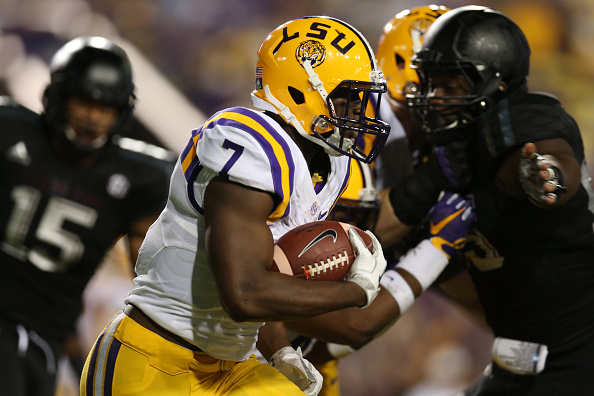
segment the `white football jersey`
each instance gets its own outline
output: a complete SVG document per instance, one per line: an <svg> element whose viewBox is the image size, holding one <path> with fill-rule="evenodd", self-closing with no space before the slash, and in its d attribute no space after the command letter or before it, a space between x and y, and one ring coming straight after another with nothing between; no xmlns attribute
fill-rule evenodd
<svg viewBox="0 0 594 396"><path fill-rule="evenodd" d="M267 221L275 241L290 229L306 223L324 219L346 187L350 176L349 157L330 157L331 170L322 190L316 193L306 161L297 145L276 121L261 112L235 106L215 114L199 129L193 131L192 139L180 156L172 175L168 203L158 219L150 228L140 250L136 268L135 288L130 292L126 302L135 305L161 326L182 337L213 357L228 360L244 360L253 353L260 323L248 322L238 323L229 318L221 306L214 278L207 257L204 238L205 226L203 207L204 194L210 180L217 175L238 183L274 194L278 203Z"/></svg>

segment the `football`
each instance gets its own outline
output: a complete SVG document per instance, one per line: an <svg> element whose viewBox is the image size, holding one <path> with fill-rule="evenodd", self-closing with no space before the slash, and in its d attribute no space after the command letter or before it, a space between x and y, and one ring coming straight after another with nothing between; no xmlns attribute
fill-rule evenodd
<svg viewBox="0 0 594 396"><path fill-rule="evenodd" d="M348 229L354 227L361 237L369 250L373 252L373 245L372 238L362 230L349 224L336 221L326 220L309 223L292 229L280 238L275 245L274 252L274 262L269 270L309 280L323 280L340 281L347 275L355 258L355 253L348 236Z"/></svg>

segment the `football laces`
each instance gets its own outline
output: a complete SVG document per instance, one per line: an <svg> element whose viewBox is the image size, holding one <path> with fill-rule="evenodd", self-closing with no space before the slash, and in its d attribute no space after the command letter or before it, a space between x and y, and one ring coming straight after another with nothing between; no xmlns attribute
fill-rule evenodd
<svg viewBox="0 0 594 396"><path fill-rule="evenodd" d="M305 265L302 266L305 274L308 279L318 278L323 276L327 273L343 268L349 264L349 259L346 250L343 251L324 260L323 259L318 262L317 261L307 265L307 270Z"/></svg>

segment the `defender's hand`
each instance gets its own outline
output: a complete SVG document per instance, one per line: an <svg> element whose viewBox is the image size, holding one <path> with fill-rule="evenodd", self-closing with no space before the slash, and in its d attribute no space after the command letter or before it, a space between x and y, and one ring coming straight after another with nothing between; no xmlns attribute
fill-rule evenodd
<svg viewBox="0 0 594 396"><path fill-rule="evenodd" d="M349 238L355 252L356 258L352 265L346 280L354 282L364 290L367 296L367 302L362 308L369 306L379 292L379 284L380 278L385 270L387 263L384 257L382 249L379 242L372 232L365 231L372 239L374 247L374 254L370 253L362 239L354 229L350 227L349 232Z"/></svg>
<svg viewBox="0 0 594 396"><path fill-rule="evenodd" d="M440 199L433 209L430 215L430 227L431 241L434 246L441 250L450 258L454 252L464 246L466 236L476 219L476 215L472 210L470 203L455 193L447 192L442 192Z"/></svg>
<svg viewBox="0 0 594 396"><path fill-rule="evenodd" d="M562 176L558 168L554 166L550 160L542 156L536 152L536 145L533 143L526 143L522 149L519 167L519 180L522 187L532 202L538 205L554 205L557 201L558 195L566 191L562 181Z"/></svg>
<svg viewBox="0 0 594 396"><path fill-rule="evenodd" d="M307 360L303 358L300 346L296 350L289 346L287 346L274 353L271 358L269 364L274 367L302 390L307 396L317 396L321 389L323 382L323 377L313 365Z"/></svg>

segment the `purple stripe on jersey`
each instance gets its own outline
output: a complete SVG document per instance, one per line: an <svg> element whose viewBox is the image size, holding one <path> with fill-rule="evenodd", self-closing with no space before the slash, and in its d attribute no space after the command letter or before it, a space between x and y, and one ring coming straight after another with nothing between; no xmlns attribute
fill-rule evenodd
<svg viewBox="0 0 594 396"><path fill-rule="evenodd" d="M180 155L181 160L183 163L183 160L187 157L191 150L195 150L195 144L194 140L195 136L201 132L203 128L203 125L202 127L195 129L192 130L192 136L189 140L187 144Z"/></svg>
<svg viewBox="0 0 594 396"><path fill-rule="evenodd" d="M282 171L278 159L275 155L272 147L269 141L257 131L247 125L233 119L221 117L206 127L209 128L213 125L221 125L230 126L241 130L249 134L258 142L266 154L271 165L272 173L273 177L274 193L280 197L282 203L285 199L282 188ZM287 143L271 125L262 117L258 113L242 107L235 107L226 111L229 113L237 113L248 117L254 120L267 131L283 150L289 170L289 194L293 190L295 166L290 149ZM283 217L289 214L290 206L289 202L286 209L283 214Z"/></svg>
<svg viewBox="0 0 594 396"><path fill-rule="evenodd" d="M195 157L196 163L191 163L191 168L185 174L187 182L186 184L187 194L190 203L195 210L202 215L204 215L204 211L202 207L198 203L195 197L194 190L194 185L192 181L196 178L198 174L203 168L203 167Z"/></svg>
<svg viewBox="0 0 594 396"><path fill-rule="evenodd" d="M184 172L184 176L187 182L186 187L189 200L192 206L201 214L203 214L203 209L198 204L194 196L193 181L202 168L197 156L192 159L190 164ZM202 132L204 125L199 128L192 130L192 136L184 149L180 155L180 163L183 164L184 160L191 152L196 150L196 146L195 137Z"/></svg>
<svg viewBox="0 0 594 396"><path fill-rule="evenodd" d="M317 182L314 186L314 190L316 194L320 194L318 193L322 190L326 183L325 181L319 181L321 182Z"/></svg>
<svg viewBox="0 0 594 396"><path fill-rule="evenodd" d="M199 128L192 130L192 137L189 141L187 145L180 156L180 161L182 165L187 157L196 150L196 146L195 137L203 131L204 125ZM196 155L192 160L190 164L184 172L185 177L187 182L191 182L189 181L194 179L192 179L192 175L196 176L194 170L200 164L198 159Z"/></svg>
<svg viewBox="0 0 594 396"><path fill-rule="evenodd" d="M194 181L196 176L201 169L203 168L200 162L196 156L191 162L187 169L184 171L184 175L187 182L190 183Z"/></svg>
<svg viewBox="0 0 594 396"><path fill-rule="evenodd" d="M118 354L121 346L121 342L114 337L111 344L106 361L106 364L104 377L103 396L112 396L112 386L115 366Z"/></svg>
<svg viewBox="0 0 594 396"><path fill-rule="evenodd" d="M105 331L103 331L97 340L93 349L87 373L86 384L86 394L89 396L93 395L94 384L95 370L97 361L97 357L100 346L105 334Z"/></svg>

